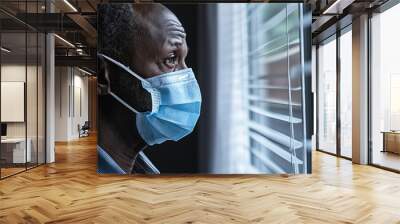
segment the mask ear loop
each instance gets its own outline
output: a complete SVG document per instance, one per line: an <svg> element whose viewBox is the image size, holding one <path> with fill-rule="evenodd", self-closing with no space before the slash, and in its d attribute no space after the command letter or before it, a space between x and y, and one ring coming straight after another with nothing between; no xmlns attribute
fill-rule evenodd
<svg viewBox="0 0 400 224"><path fill-rule="evenodd" d="M123 105L130 110L135 113L138 114L139 112L129 105L123 100L112 92L113 91L109 91L109 94L113 97Z"/></svg>
<svg viewBox="0 0 400 224"><path fill-rule="evenodd" d="M148 91L149 91L152 96L152 113L156 107L157 111L159 102L153 102L154 98L158 100L160 99L159 92L152 88L149 82L138 75L129 68L121 63L103 54L99 53L98 52L98 56L108 60L109 61L120 67L133 76L138 79L142 82L142 86ZM136 162L138 155L141 160L143 160L143 164L139 164L142 168L147 173L159 174L160 172L142 152L146 147L147 149L147 145L144 145L137 156L133 159L132 158L131 164L129 170L129 174L133 174ZM108 94L109 94L119 102L134 113L138 114L141 113L129 105L123 100L115 94L110 90L108 88Z"/></svg>
<svg viewBox="0 0 400 224"><path fill-rule="evenodd" d="M152 109L151 113L158 111L160 98L160 94L156 89L152 88L150 82L138 75L130 69L130 68L106 55L99 53L97 55L104 58L108 60L114 64L120 67L133 76L138 79L142 82L142 86L151 94L152 98ZM110 95L112 96L118 101L125 106L130 110L135 113L140 113L135 109L130 106L123 100L111 91L109 91Z"/></svg>
<svg viewBox="0 0 400 224"><path fill-rule="evenodd" d="M130 69L130 68L119 62L106 55L99 53L97 55L106 59L117 65L122 68L127 72L132 75L136 78L143 82L149 83L148 82L148 81L143 78L142 77L138 75Z"/></svg>

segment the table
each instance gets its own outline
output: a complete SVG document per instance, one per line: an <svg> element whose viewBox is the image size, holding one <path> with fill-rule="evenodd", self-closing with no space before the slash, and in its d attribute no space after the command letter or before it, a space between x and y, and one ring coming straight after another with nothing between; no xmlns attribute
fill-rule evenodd
<svg viewBox="0 0 400 224"><path fill-rule="evenodd" d="M384 131L380 133L383 133L383 152L390 152L398 154L400 154L400 131Z"/></svg>
<svg viewBox="0 0 400 224"><path fill-rule="evenodd" d="M32 143L30 138L24 139L26 138L8 138L4 139L1 139L1 159L5 159L5 163L12 163L17 164L22 163L31 162L31 145ZM28 143L26 149L26 153L25 150L25 144Z"/></svg>

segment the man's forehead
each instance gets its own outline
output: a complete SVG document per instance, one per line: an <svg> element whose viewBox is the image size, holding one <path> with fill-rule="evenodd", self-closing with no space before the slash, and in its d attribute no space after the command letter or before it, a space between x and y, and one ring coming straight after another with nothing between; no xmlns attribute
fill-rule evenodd
<svg viewBox="0 0 400 224"><path fill-rule="evenodd" d="M144 48L146 48L148 53L155 52L164 51L166 46L171 47L181 47L186 43L185 39L186 35L185 31L181 23L177 17L170 10L165 7L146 7L146 11L142 8L137 9L142 12L138 14L140 18L137 21L140 25L145 30L144 33L147 33L147 38L142 39L144 42L142 46L148 46Z"/></svg>
<svg viewBox="0 0 400 224"><path fill-rule="evenodd" d="M177 19L168 19L166 20L165 21L165 26L168 27L180 27L184 28L183 27L179 20Z"/></svg>
<svg viewBox="0 0 400 224"><path fill-rule="evenodd" d="M154 39L158 39L157 36L163 39L163 40L171 38L175 39L175 43L178 39L178 42L182 43L184 38L186 37L186 34L184 28L178 18L171 12L167 9L162 11L164 12L163 13L155 15L154 14L150 17L148 22L152 23L151 28L150 27L152 36Z"/></svg>
<svg viewBox="0 0 400 224"><path fill-rule="evenodd" d="M163 27L166 31L171 32L181 32L185 33L185 30L181 23L179 21L169 20L167 22L166 20L164 27Z"/></svg>
<svg viewBox="0 0 400 224"><path fill-rule="evenodd" d="M162 27L159 28L179 28L183 29L183 27L181 23L177 17L172 12L167 9L164 9L161 14L155 15L158 18L154 18L155 22L156 20L158 24L162 26Z"/></svg>

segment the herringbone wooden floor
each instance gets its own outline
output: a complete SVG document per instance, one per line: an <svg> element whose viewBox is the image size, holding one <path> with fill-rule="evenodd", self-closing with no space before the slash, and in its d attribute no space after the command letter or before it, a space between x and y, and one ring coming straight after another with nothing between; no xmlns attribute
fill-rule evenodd
<svg viewBox="0 0 400 224"><path fill-rule="evenodd" d="M285 176L219 176L151 177L102 176L96 175L96 161L95 138L91 137L80 141L57 145L57 163L40 167L7 179L0 181L0 223L172 223L354 223L400 223L400 175L368 166L352 165L350 161L336 158L316 151L313 155L313 175Z"/></svg>

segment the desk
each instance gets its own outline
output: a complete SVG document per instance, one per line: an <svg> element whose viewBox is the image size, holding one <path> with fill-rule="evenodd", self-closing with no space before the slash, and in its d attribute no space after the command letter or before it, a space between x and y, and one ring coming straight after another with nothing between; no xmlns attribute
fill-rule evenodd
<svg viewBox="0 0 400 224"><path fill-rule="evenodd" d="M5 163L12 163L16 164L20 163L31 162L31 140L29 137L25 142L25 138L7 138L5 139L1 139L1 156L5 161ZM26 141L28 143L26 149L26 153L25 151L25 147Z"/></svg>
<svg viewBox="0 0 400 224"><path fill-rule="evenodd" d="M399 131L393 132L395 131L385 131L387 132L382 132L383 134L383 152L390 152L398 154L400 154L400 133Z"/></svg>

